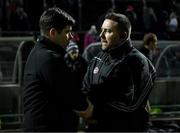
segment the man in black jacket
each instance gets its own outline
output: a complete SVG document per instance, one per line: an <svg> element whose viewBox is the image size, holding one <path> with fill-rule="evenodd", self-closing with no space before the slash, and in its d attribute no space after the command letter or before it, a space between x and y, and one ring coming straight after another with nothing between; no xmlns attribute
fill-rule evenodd
<svg viewBox="0 0 180 133"><path fill-rule="evenodd" d="M77 131L78 123L78 117L74 110L84 110L85 113L87 110L91 110L94 108L90 103L86 102L86 97L82 94L80 89L74 88L73 84L72 73L67 65L64 57L66 53L66 47L70 40L73 38L72 33L72 26L74 25L75 21L71 16L62 10L58 8L50 8L45 11L40 18L39 22L41 35L32 51L29 56L25 67L24 78L24 93L23 97L24 101L24 131L37 132L35 131L42 132Z"/></svg>
<svg viewBox="0 0 180 133"><path fill-rule="evenodd" d="M92 118L88 120L88 131L107 131L112 132L112 131L135 132L142 132L148 130L148 122L149 118L148 113L145 108L147 101L149 95L152 89L154 83L155 77L155 70L151 62L136 49L132 45L130 40L131 28L130 22L126 16L121 14L114 13L110 13L106 15L106 16L101 28L100 36L102 45L101 46L102 51L91 61L83 82L83 90L88 96L94 107Z"/></svg>

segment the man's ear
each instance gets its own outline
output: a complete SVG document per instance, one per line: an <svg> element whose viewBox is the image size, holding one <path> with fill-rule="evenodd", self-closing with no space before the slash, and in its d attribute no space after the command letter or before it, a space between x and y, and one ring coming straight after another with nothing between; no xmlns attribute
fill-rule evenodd
<svg viewBox="0 0 180 133"><path fill-rule="evenodd" d="M120 35L121 40L127 40L128 36L127 32L121 32Z"/></svg>
<svg viewBox="0 0 180 133"><path fill-rule="evenodd" d="M58 33L56 29L55 28L51 28L49 31L49 36L51 39L55 38Z"/></svg>

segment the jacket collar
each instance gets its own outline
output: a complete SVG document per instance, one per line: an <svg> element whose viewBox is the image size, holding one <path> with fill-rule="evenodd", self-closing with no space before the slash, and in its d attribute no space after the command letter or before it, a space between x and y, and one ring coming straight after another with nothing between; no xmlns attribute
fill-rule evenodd
<svg viewBox="0 0 180 133"><path fill-rule="evenodd" d="M126 41L118 47L116 47L116 48L109 51L108 52L112 58L117 58L118 57L122 58L121 57L126 55L130 52L133 47L131 42L132 41L128 40Z"/></svg>
<svg viewBox="0 0 180 133"><path fill-rule="evenodd" d="M37 42L41 45L43 45L54 51L58 51L57 52L62 54L65 55L66 54L66 50L61 46L60 45L53 42L51 40L44 36L40 36L37 41L39 41Z"/></svg>

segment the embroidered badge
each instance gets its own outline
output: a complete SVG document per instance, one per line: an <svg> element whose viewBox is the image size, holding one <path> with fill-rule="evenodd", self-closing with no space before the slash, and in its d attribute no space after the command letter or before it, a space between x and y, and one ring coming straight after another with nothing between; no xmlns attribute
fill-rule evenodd
<svg viewBox="0 0 180 133"><path fill-rule="evenodd" d="M97 74L99 70L98 66L97 68L96 66L93 71L94 74Z"/></svg>

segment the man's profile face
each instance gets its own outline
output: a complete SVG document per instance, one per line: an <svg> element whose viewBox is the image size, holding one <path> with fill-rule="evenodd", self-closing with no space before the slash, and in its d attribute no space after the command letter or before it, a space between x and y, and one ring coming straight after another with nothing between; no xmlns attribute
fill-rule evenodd
<svg viewBox="0 0 180 133"><path fill-rule="evenodd" d="M66 48L66 47L71 39L73 38L72 27L73 26L67 26L61 31L59 31L56 37L56 43L61 45L62 47Z"/></svg>
<svg viewBox="0 0 180 133"><path fill-rule="evenodd" d="M102 50L110 49L117 46L119 41L120 41L120 34L119 30L118 23L114 21L109 19L105 19L102 25L101 30L100 36L101 40L102 47L101 45Z"/></svg>

